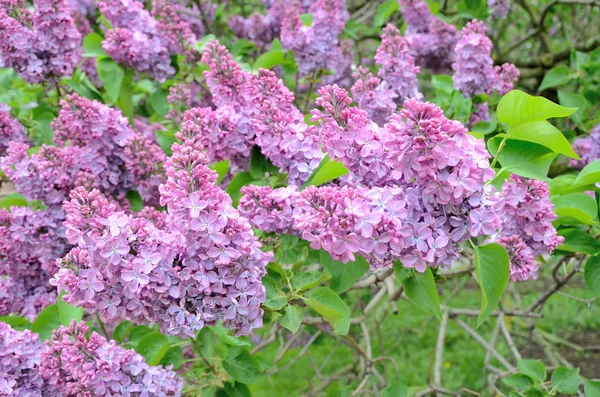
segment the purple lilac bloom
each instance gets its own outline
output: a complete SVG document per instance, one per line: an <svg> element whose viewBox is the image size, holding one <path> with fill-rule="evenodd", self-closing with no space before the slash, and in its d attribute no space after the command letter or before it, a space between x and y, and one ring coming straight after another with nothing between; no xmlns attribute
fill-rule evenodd
<svg viewBox="0 0 600 397"><path fill-rule="evenodd" d="M370 119L374 121L377 125L382 126L388 122L391 115L396 109L397 105L394 99L396 96L395 92L387 85L382 83L380 78L376 77L366 68L359 66L353 76L356 80L351 89L352 95L359 108L366 111Z"/></svg>
<svg viewBox="0 0 600 397"><path fill-rule="evenodd" d="M10 142L28 142L28 140L25 129L20 122L15 119L6 111L0 110L0 157L5 156Z"/></svg>
<svg viewBox="0 0 600 397"><path fill-rule="evenodd" d="M117 345L113 339L109 341L93 331L88 339L86 335L89 329L83 321L78 324L73 319L69 327L62 326L53 332L51 339L47 341L45 347L39 355L39 373L48 387L52 387L64 396L79 396L83 395L122 396L138 395L143 396L180 396L184 381L170 367L154 366L148 365L143 357L131 349L125 349Z"/></svg>
<svg viewBox="0 0 600 397"><path fill-rule="evenodd" d="M496 20L505 20L510 12L511 10L511 0L488 0L488 7L490 14L491 19Z"/></svg>
<svg viewBox="0 0 600 397"><path fill-rule="evenodd" d="M62 77L71 75L81 58L81 35L78 31L70 14L70 8L65 0L35 0L33 11L26 7L24 0L0 0L0 67L11 67L29 83L38 83L47 81L55 82Z"/></svg>
<svg viewBox="0 0 600 397"><path fill-rule="evenodd" d="M581 160L570 160L572 166L581 169L591 162L600 158L600 124L596 124L591 130L588 136L577 138L573 144L573 148L577 154L581 157Z"/></svg>

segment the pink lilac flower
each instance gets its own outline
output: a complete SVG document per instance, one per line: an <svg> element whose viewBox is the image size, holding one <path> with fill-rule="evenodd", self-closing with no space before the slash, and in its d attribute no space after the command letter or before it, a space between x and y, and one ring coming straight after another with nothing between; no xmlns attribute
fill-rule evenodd
<svg viewBox="0 0 600 397"><path fill-rule="evenodd" d="M81 37L70 15L70 8L65 0L35 0L33 11L26 7L24 0L1 0L0 5L0 66L11 67L29 83L38 83L46 81L55 82L62 77L70 75L81 60Z"/></svg>
<svg viewBox="0 0 600 397"><path fill-rule="evenodd" d="M28 142L28 140L25 129L20 122L15 119L6 111L0 110L0 157L5 156L8 146L10 142Z"/></svg>
<svg viewBox="0 0 600 397"><path fill-rule="evenodd" d="M203 86L193 81L189 83L182 82L172 86L169 90L169 94L167 97L167 101L169 104L169 111L165 118L176 124L178 128L183 121L183 115L186 110L196 107L208 107L212 105L209 99L210 94L203 91L207 91Z"/></svg>
<svg viewBox="0 0 600 397"><path fill-rule="evenodd" d="M462 92L464 96L471 97L478 94L490 93L496 89L501 96L511 90L519 75L519 71L514 65L510 64L494 67L491 56L492 42L486 35L486 27L483 22L472 20L460 32L460 38L456 45L456 59L452 66L455 71L453 78L455 88Z"/></svg>
<svg viewBox="0 0 600 397"><path fill-rule="evenodd" d="M82 188L71 191L71 201L65 203L67 235L71 243L79 245L57 263L60 269L50 283L66 291L65 298L69 303L84 307L107 321L118 317L137 322L148 321L158 323L164 333L175 335L192 335L205 325L213 325L220 321L243 336L262 324L262 310L260 306L265 299L265 291L260 281L272 254L260 252L260 244L253 234L250 224L232 206L231 198L216 186L217 174L207 167L208 156L202 145L204 136L189 131L175 134L182 143L173 144L173 156L165 162L165 168L168 178L159 188L161 196L160 205L167 206L168 214L160 216L147 210L140 211L141 216L127 215L95 189L89 192Z"/></svg>
<svg viewBox="0 0 600 397"><path fill-rule="evenodd" d="M573 148L578 155L580 156L581 160L575 160L571 159L570 162L573 167L581 169L591 162L600 158L600 124L596 124L591 130L588 136L577 138L573 144Z"/></svg>
<svg viewBox="0 0 600 397"><path fill-rule="evenodd" d="M375 76L365 68L360 65L353 76L356 80L351 90L353 97L359 108L366 111L370 119L380 126L382 126L388 121L390 116L396 110L397 105L394 99L396 95L392 89L387 85L381 83L381 79Z"/></svg>
<svg viewBox="0 0 600 397"><path fill-rule="evenodd" d="M523 241L519 235L512 235L508 236L502 236L496 241L505 247L509 256L510 264L510 278L513 282L520 281L524 281L537 278L537 272L540 266L535 260L530 247L526 244Z"/></svg>
<svg viewBox="0 0 600 397"><path fill-rule="evenodd" d="M430 24L434 17L426 1L422 0L399 0L401 12L404 16L407 25L406 34L409 35L417 33L424 33L428 32Z"/></svg>
<svg viewBox="0 0 600 397"><path fill-rule="evenodd" d="M39 354L37 362L37 372L45 382L46 387L52 388L65 396L94 395L118 395L127 396L131 395L150 396L180 396L184 381L169 367L149 366L141 355L130 349L125 349L117 345L113 339L109 341L93 331L88 339L86 335L89 329L82 320L78 325L73 319L69 327L62 326L53 332L52 337Z"/></svg>
<svg viewBox="0 0 600 397"><path fill-rule="evenodd" d="M293 211L296 206L296 201L298 197L298 188L294 186L274 190L266 186L259 186L251 185L242 187L241 192L243 195L240 200L238 208L248 219L253 225L261 230L268 232L274 232L278 234L297 234L293 227Z"/></svg>
<svg viewBox="0 0 600 397"><path fill-rule="evenodd" d="M230 17L228 23L229 27L238 38L250 39L258 45L263 47L271 43L275 37L279 37L282 22L288 7L297 7L297 4L284 0L274 0L267 5L267 11L266 16L256 12L246 18L236 15Z"/></svg>

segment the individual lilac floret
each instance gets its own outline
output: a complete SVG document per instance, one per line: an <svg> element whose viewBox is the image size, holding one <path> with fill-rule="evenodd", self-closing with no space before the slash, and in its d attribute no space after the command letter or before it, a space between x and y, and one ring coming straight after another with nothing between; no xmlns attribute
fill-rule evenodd
<svg viewBox="0 0 600 397"><path fill-rule="evenodd" d="M170 367L154 366L148 365L143 357L131 349L125 349L117 345L113 339L109 341L93 331L88 339L86 335L89 329L82 320L78 325L73 319L69 327L62 326L58 329L53 331L52 338L46 342L45 349L39 354L39 371L35 372L44 379L48 386L52 387L64 396L126 396L133 395L162 397L167 396L179 396L185 382Z"/></svg>
<svg viewBox="0 0 600 397"><path fill-rule="evenodd" d="M353 76L356 80L351 90L353 97L359 108L366 111L370 119L380 126L383 126L397 107L395 100L396 95L392 89L387 85L381 83L381 79L375 76L365 68L360 65Z"/></svg>
<svg viewBox="0 0 600 397"><path fill-rule="evenodd" d="M497 208L497 212L501 217L501 223L497 234L491 236L504 244L503 236L512 238L505 241L520 248L523 243L528 249L516 248L516 252L520 255L514 262L511 257L511 277L515 280L523 280L536 277L537 265L526 266L522 264L531 262L522 258L532 257L549 254L565 240L562 236L558 236L557 232L552 223L557 217L554 213L547 183L536 180L527 180L517 176L513 175L503 183L501 194L502 198ZM518 240L514 239L510 236L517 236Z"/></svg>
<svg viewBox="0 0 600 397"><path fill-rule="evenodd" d="M288 174L288 184L301 186L319 165L324 155L317 138L317 128L307 125L301 112L293 106L294 96L278 77L270 70L260 69L259 74L251 77L249 88L249 95L257 106L252 118L252 127L256 136L255 141L260 148L262 153L277 167Z"/></svg>
<svg viewBox="0 0 600 397"><path fill-rule="evenodd" d="M591 130L588 136L577 138L573 144L573 148L578 155L580 156L581 160L577 160L571 159L570 161L572 166L581 169L591 162L600 158L600 124L596 124Z"/></svg>
<svg viewBox="0 0 600 397"><path fill-rule="evenodd" d="M9 143L12 142L28 142L28 140L25 129L20 122L15 119L6 111L0 110L0 157L6 155Z"/></svg>
<svg viewBox="0 0 600 397"><path fill-rule="evenodd" d="M39 370L40 356L43 354L44 346L39 340L38 334L33 333L29 330L21 331L16 331L6 324L0 321L0 395L5 396L39 396L58 397L62 394L56 391L52 386L45 382ZM59 373L55 373L54 378L60 377Z"/></svg>
<svg viewBox="0 0 600 397"><path fill-rule="evenodd" d="M24 0L0 0L0 66L11 67L29 83L55 82L62 77L71 75L81 58L81 37L70 14L70 9L65 0L34 0L34 9L30 10L25 4Z"/></svg>
<svg viewBox="0 0 600 397"><path fill-rule="evenodd" d="M472 20L460 32L460 38L456 45L456 59L452 66L455 71L453 78L455 88L462 92L466 97L487 93L497 90L501 96L511 90L519 75L519 71L514 65L510 64L494 67L491 56L492 42L486 35L486 25L480 21Z"/></svg>
<svg viewBox="0 0 600 397"><path fill-rule="evenodd" d="M274 232L278 234L297 234L293 228L293 212L299 192L297 186L293 186L273 190L266 186L260 186L250 185L242 187L241 192L243 195L240 200L238 208L248 219L252 225L266 232Z"/></svg>
<svg viewBox="0 0 600 397"><path fill-rule="evenodd" d="M383 32L381 44L376 52L375 60L380 66L378 75L382 78L383 82L393 90L397 96L395 101L401 104L404 100L412 98L417 99L423 98L419 88L417 76L420 70L415 64L413 57L409 54L408 45L406 39L400 35L400 31L394 26L389 23Z"/></svg>

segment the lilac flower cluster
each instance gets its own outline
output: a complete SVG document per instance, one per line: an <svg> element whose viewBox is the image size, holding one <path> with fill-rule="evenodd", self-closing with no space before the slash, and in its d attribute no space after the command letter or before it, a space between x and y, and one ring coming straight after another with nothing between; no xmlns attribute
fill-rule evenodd
<svg viewBox="0 0 600 397"><path fill-rule="evenodd" d="M309 7L309 11L314 18L310 26L305 26L300 17L303 12L302 7L287 7L281 27L281 41L284 47L293 51L298 67L298 74L301 79L326 69L333 70L334 74L325 78L324 82L334 81L343 84L349 81L351 71L349 67L352 62L353 54L350 46L340 43L339 36L343 30L349 15L345 7L345 0L318 0Z"/></svg>
<svg viewBox="0 0 600 397"><path fill-rule="evenodd" d="M45 383L38 368L40 361L40 356L44 346L39 340L38 335L28 330L22 331L13 330L10 326L0 321L0 395L5 396L61 396L53 388Z"/></svg>
<svg viewBox="0 0 600 397"><path fill-rule="evenodd" d="M20 122L15 119L6 111L0 109L0 156L5 156L7 151L8 146L10 142L27 142L28 140L25 129Z"/></svg>
<svg viewBox="0 0 600 397"><path fill-rule="evenodd" d="M462 29L455 49L456 59L452 66L455 71L453 78L454 86L466 96L471 97L478 94L490 93L495 90L502 96L512 89L519 75L518 69L512 63L494 67L491 56L492 42L486 35L486 28L483 22L472 20Z"/></svg>
<svg viewBox="0 0 600 397"><path fill-rule="evenodd" d="M572 166L581 169L591 162L600 158L600 124L596 124L591 130L588 136L577 138L573 144L573 148L578 155L580 156L581 160L570 160Z"/></svg>
<svg viewBox="0 0 600 397"><path fill-rule="evenodd" d="M167 205L168 213L164 217L145 210L136 217L128 215L109 202L96 190L88 192L81 187L71 192L71 202L65 203L67 235L69 242L78 246L59 262L60 270L50 282L66 292L65 299L100 315L105 320L123 318L138 322L147 321L159 323L163 332L173 335L192 335L203 326L215 324L219 321L240 334L246 334L262 324L262 310L260 306L265 298L265 291L260 281L272 254L262 252L249 224L232 206L231 199L216 184L217 174L207 167L208 157L201 144L203 137L190 131L182 131L175 136L184 143L172 145L173 156L164 163L168 180L159 188L161 195L160 205Z"/></svg>
<svg viewBox="0 0 600 397"><path fill-rule="evenodd" d="M243 195L240 200L238 208L248 219L252 225L266 232L274 232L278 234L288 234L292 235L297 234L293 226L293 213L299 193L298 188L294 185L284 188L280 188L274 190L266 186L260 186L250 185L242 187L241 192Z"/></svg>
<svg viewBox="0 0 600 397"><path fill-rule="evenodd" d="M313 110L313 120L320 121L322 142L330 157L340 159L351 173L346 182L355 186L310 188L296 194L296 199L288 197L292 192L271 192L266 188L245 190L246 194L240 202L240 209L247 212L251 221L272 227L273 222L267 217L281 211L288 205L292 206L292 224L285 222L274 226L280 230L292 228L315 248L323 248L335 258L346 262L354 259L355 254L365 256L373 268L390 265L398 258L404 265L422 271L428 266L449 266L461 251L460 243L471 236L494 232L498 225L497 217L486 217L498 200L490 185L484 184L495 176L489 165L489 156L482 142L467 134L465 128L459 122L448 120L437 106L412 100L405 101L405 108L398 114L392 115L389 123L382 129L369 120L365 111L349 107L352 101L345 91L334 85L320 88L317 103L325 111Z"/></svg>
<svg viewBox="0 0 600 397"><path fill-rule="evenodd" d="M259 74L251 77L249 89L249 95L254 103L258 104L252 118L252 125L255 135L255 142L261 149L262 153L284 172L288 173L289 184L296 185L302 185L319 165L324 155L318 141L316 128L305 123L303 115L293 104L294 95L272 71L260 69Z"/></svg>
<svg viewBox="0 0 600 397"><path fill-rule="evenodd" d="M169 94L167 97L167 101L169 104L169 111L165 118L178 126L183 122L183 115L186 110L196 107L206 107L211 106L211 101L206 97L211 97L205 93L206 88L194 81L193 81L189 83L183 82L176 84L169 89Z"/></svg>
<svg viewBox="0 0 600 397"><path fill-rule="evenodd" d="M392 113L396 110L397 106L395 100L396 94L386 84L382 84L381 79L374 76L366 67L359 66L357 70L353 75L355 82L351 89L352 95L359 108L366 111L370 119L374 121L377 125L382 126L388 121Z"/></svg>
<svg viewBox="0 0 600 397"><path fill-rule="evenodd" d="M517 176L513 175L503 183L501 195L502 199L495 210L500 217L500 226L498 232L491 237L506 247L509 253L511 264L511 271L510 276L513 281L518 281L536 278L539 265L534 260L535 256L549 254L564 241L563 237L558 235L552 223L557 217L553 212L553 205L550 200L549 188L546 182L535 180L527 180Z"/></svg>
<svg viewBox="0 0 600 397"><path fill-rule="evenodd" d="M159 81L164 81L176 71L171 65L171 56L185 51L189 45L196 40L189 24L180 17L176 10L176 6L163 0L157 0L153 2L153 15L145 9L142 2L135 0L102 0L97 2L101 12L111 24L111 28L107 30L105 39L102 44L105 51L116 61L127 65L140 73L145 73Z"/></svg>
<svg viewBox="0 0 600 397"><path fill-rule="evenodd" d="M236 15L229 17L228 25L235 35L239 38L250 39L258 45L263 47L269 44L280 35L281 27L282 22L286 14L287 7L295 7L299 5L285 0L273 0L268 5L266 16L254 11L248 18Z"/></svg>
<svg viewBox="0 0 600 397"><path fill-rule="evenodd" d="M81 37L70 15L70 9L65 0L34 0L35 10L31 11L26 7L24 0L0 0L0 66L11 67L29 83L37 83L45 81L53 82L64 76L70 75L81 59Z"/></svg>
<svg viewBox="0 0 600 397"><path fill-rule="evenodd" d="M405 18L407 24L406 33L406 40L408 41L410 53L415 59L415 61L418 66L430 69L435 73L445 73L451 70L451 66L454 59L454 48L458 39L455 27L436 17L432 14L426 1L420 0L399 0L400 5L400 9Z"/></svg>
<svg viewBox="0 0 600 397"><path fill-rule="evenodd" d="M505 20L510 12L511 8L511 0L488 0L488 7L490 14L491 19L498 20Z"/></svg>
<svg viewBox="0 0 600 397"><path fill-rule="evenodd" d="M95 332L90 333L89 341L86 335L89 329L82 320L78 325L73 319L69 327L62 326L53 332L52 339L46 343L46 348L39 356L39 373L49 386L66 396L96 395L109 396L127 396L131 395L150 396L179 396L183 387L183 380L169 368L149 366L141 355L130 349L125 349L117 345L113 340L109 341Z"/></svg>

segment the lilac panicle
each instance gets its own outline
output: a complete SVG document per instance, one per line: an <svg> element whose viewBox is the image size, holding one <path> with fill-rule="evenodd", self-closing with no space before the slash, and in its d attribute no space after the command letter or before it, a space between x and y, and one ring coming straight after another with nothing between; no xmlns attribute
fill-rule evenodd
<svg viewBox="0 0 600 397"><path fill-rule="evenodd" d="M600 122L592 128L588 136L577 138L573 144L573 148L578 155L580 156L581 160L570 160L572 166L581 169L591 162L600 158Z"/></svg>
<svg viewBox="0 0 600 397"><path fill-rule="evenodd" d="M387 85L381 83L381 79L375 76L365 68L360 65L353 76L356 80L351 89L352 95L359 108L367 112L370 119L380 126L382 126L386 123L393 112L398 107L394 99L396 96L395 92Z"/></svg>
<svg viewBox="0 0 600 397"><path fill-rule="evenodd" d="M29 83L38 83L46 81L55 82L60 78L71 74L81 59L81 37L70 14L70 9L65 0L35 0L33 11L26 7L24 0L0 0L0 66L11 67Z"/></svg>
<svg viewBox="0 0 600 397"><path fill-rule="evenodd" d="M25 129L20 122L15 119L6 111L0 109L0 157L5 156L10 142L28 142L28 140Z"/></svg>
<svg viewBox="0 0 600 397"><path fill-rule="evenodd" d="M434 17L426 1L422 0L399 0L400 5L400 9L406 21L407 26L406 31L407 36L417 33L424 33L428 32L430 24L434 18Z"/></svg>

